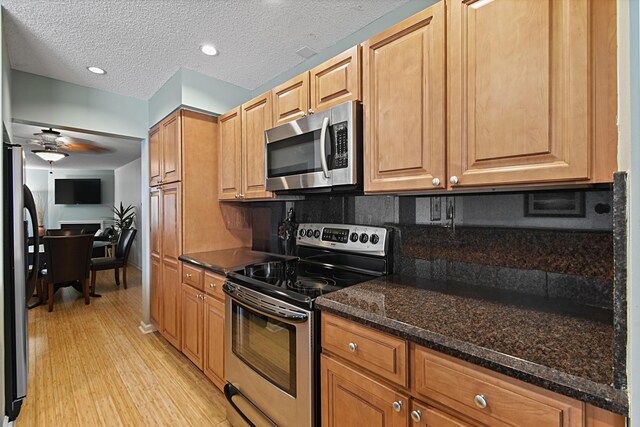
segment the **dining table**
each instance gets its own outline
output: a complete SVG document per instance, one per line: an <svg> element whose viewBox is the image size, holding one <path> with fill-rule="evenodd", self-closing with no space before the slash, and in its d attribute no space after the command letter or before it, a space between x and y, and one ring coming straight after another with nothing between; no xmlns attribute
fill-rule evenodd
<svg viewBox="0 0 640 427"><path fill-rule="evenodd" d="M104 256L106 257L114 253L116 243L108 241L93 241L93 250L104 248ZM36 295L37 301L27 307L30 309L34 308L44 303L46 299L40 278L36 287ZM45 248L43 243L40 243L38 247L39 259L38 271L42 271L46 269L46 263ZM34 245L28 245L29 263L29 270L31 271L34 267L32 263L34 250ZM78 292L82 293L82 288L78 285L72 285ZM101 295L93 291L90 296L99 298Z"/></svg>

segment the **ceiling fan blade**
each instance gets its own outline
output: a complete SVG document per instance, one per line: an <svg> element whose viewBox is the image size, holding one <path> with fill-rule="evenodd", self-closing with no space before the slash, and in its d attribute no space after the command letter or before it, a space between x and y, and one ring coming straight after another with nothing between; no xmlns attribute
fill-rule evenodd
<svg viewBox="0 0 640 427"><path fill-rule="evenodd" d="M61 146L61 148L67 151L74 152L84 152L103 153L110 152L110 149L94 145L83 143L77 143L66 143Z"/></svg>

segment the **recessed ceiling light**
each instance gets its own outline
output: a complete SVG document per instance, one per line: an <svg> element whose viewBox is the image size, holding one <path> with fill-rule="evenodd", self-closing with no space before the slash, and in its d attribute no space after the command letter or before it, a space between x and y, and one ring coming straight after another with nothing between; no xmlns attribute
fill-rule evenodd
<svg viewBox="0 0 640 427"><path fill-rule="evenodd" d="M92 66L90 66L86 68L91 72L95 74L103 75L107 73L106 72L104 69L98 67Z"/></svg>
<svg viewBox="0 0 640 427"><path fill-rule="evenodd" d="M210 56L214 56L218 54L218 50L213 46L211 45L202 45L200 48L201 51L205 54Z"/></svg>

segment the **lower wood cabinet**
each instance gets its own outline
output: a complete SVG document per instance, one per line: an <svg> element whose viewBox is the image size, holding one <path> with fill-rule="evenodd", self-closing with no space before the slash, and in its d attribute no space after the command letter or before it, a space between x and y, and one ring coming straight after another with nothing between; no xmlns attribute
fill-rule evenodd
<svg viewBox="0 0 640 427"><path fill-rule="evenodd" d="M182 286L182 350L183 354L189 358L199 369L203 370L204 337L203 330L204 300L204 296L201 291L188 285L183 283Z"/></svg>
<svg viewBox="0 0 640 427"><path fill-rule="evenodd" d="M194 282L198 283L198 288L183 282L180 289L181 333L181 351L188 358L222 391L225 384L224 370L225 328L225 318L224 295L221 289L224 277L201 269L190 264L183 264L182 271L190 271L191 277L183 276L189 283ZM206 292L199 289L202 280L193 281L194 278L203 278Z"/></svg>
<svg viewBox="0 0 640 427"><path fill-rule="evenodd" d="M162 261L162 283L161 287L162 293L162 328L161 332L165 339L178 349L181 349L181 295L180 291L181 281L180 264Z"/></svg>
<svg viewBox="0 0 640 427"><path fill-rule="evenodd" d="M206 296L204 303L204 351L203 370L206 376L222 391L225 383L224 370L225 338L224 339L225 327L225 309L223 301L211 296Z"/></svg>
<svg viewBox="0 0 640 427"><path fill-rule="evenodd" d="M321 388L322 392L321 413L323 427L357 426L378 427L406 427L409 419L409 400L408 396L398 393L391 388L362 374L333 358L321 355Z"/></svg>
<svg viewBox="0 0 640 427"><path fill-rule="evenodd" d="M394 346L395 351L385 352L386 344L399 339L386 333L323 312L322 320L321 389L321 414L323 427L355 426L380 427L384 426L459 427L479 426L520 427L621 427L625 425L624 417L576 400L429 349L410 343L407 367L408 383L407 387L383 370L375 369L363 360L365 353L358 355L358 349L367 347L367 359L386 359L402 363L403 357L388 358L401 347L401 343ZM349 342L349 353L342 350L348 346L338 339L337 324ZM374 357L368 347L377 343L379 355Z"/></svg>

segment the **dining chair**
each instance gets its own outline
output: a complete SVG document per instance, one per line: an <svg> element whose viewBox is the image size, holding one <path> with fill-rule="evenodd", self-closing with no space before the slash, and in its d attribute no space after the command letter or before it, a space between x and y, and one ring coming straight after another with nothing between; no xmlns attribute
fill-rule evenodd
<svg viewBox="0 0 640 427"><path fill-rule="evenodd" d="M100 271L114 269L116 286L119 286L119 269L123 268L123 280L124 288L127 289L127 263L132 244L135 238L137 231L136 229L125 229L121 231L115 251L115 257L91 258L91 293L95 294L96 279L97 271Z"/></svg>
<svg viewBox="0 0 640 427"><path fill-rule="evenodd" d="M84 229L77 229L70 228L66 229L47 229L46 232L46 236L74 236L84 234Z"/></svg>
<svg viewBox="0 0 640 427"><path fill-rule="evenodd" d="M45 255L47 260L46 268L43 272L43 281L48 287L48 310L50 313L53 309L53 300L55 287L71 285L78 283L82 285L82 290L85 300L85 304L89 304L89 285L87 279L89 278L90 264L93 240L93 235L86 235L65 236L47 236L43 237L45 251Z"/></svg>

